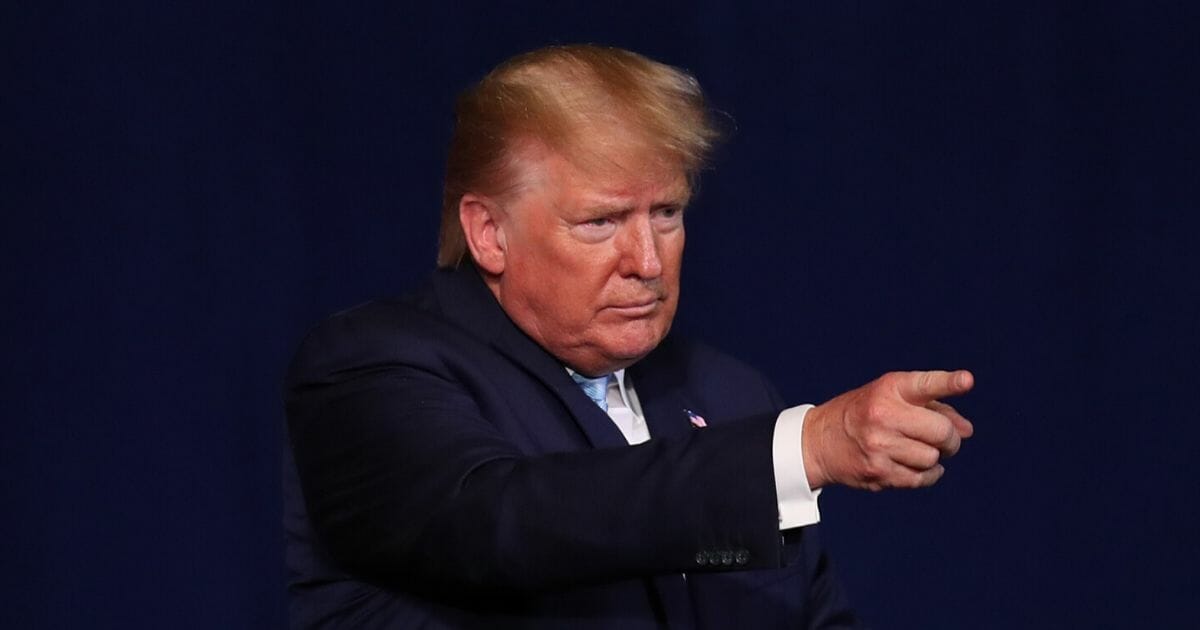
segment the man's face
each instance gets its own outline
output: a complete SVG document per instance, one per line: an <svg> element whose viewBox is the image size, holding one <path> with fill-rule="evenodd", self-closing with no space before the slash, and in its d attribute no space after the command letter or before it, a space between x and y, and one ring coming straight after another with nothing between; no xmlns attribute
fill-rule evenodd
<svg viewBox="0 0 1200 630"><path fill-rule="evenodd" d="M666 336L676 310L684 238L683 212L690 193L685 175L678 168L664 168L646 160L629 161L598 174L587 174L551 151L527 155L527 188L505 206L498 222L505 248L504 272L488 281L505 311L522 330L567 365L584 374L596 375L627 367L651 351Z"/></svg>

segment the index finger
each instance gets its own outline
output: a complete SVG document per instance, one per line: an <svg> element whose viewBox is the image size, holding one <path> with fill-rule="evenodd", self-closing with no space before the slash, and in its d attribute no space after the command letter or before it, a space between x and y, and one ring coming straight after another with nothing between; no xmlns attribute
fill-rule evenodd
<svg viewBox="0 0 1200 630"><path fill-rule="evenodd" d="M974 378L970 371L964 370L954 371L919 371L906 373L897 383L897 391L903 399L910 403L923 406L927 403L941 398L963 394L969 391L974 385Z"/></svg>

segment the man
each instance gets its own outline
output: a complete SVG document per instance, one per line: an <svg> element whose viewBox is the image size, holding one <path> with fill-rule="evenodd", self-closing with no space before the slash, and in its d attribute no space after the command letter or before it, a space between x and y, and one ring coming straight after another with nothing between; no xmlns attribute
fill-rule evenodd
<svg viewBox="0 0 1200 630"><path fill-rule="evenodd" d="M937 399L969 390L973 379L966 371L891 374L821 405L786 408L760 374L732 358L668 334L678 300L685 211L695 177L717 135L696 82L688 74L625 51L585 45L534 50L500 66L462 97L448 163L439 267L427 288L403 300L374 303L337 315L310 333L291 367L286 390L294 466L286 472L293 623L296 627L782 628L856 626L817 539L815 490L834 482L871 489L928 486L942 475L939 458L955 454L972 425Z"/></svg>

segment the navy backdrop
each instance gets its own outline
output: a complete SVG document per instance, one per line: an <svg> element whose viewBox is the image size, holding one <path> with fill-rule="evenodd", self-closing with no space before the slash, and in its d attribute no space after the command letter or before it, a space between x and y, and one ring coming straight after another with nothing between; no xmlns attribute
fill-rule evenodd
<svg viewBox="0 0 1200 630"><path fill-rule="evenodd" d="M551 3L392 3L344 7L224 1L195 6L163 3L8 3L1 9L4 321L0 625L6 628L266 628L284 625L279 466L283 420L278 386L290 352L307 327L329 312L415 285L433 266L442 163L455 93L504 57L542 44L588 41L625 46L693 71L735 126L691 213L679 328L762 366L792 402L819 401L892 369L970 367L979 387L960 402L978 430L933 489L875 494L833 489L823 497L824 524L839 570L861 612L879 628L1180 627L1197 622L1193 574L1197 562L1197 259L1195 239L1200 143L1200 12L1190 2L697 2L686 6L616 0L590 7Z"/></svg>

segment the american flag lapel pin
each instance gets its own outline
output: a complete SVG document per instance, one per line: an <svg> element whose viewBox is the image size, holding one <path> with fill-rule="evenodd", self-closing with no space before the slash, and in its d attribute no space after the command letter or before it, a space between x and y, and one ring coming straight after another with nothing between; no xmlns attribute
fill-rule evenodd
<svg viewBox="0 0 1200 630"><path fill-rule="evenodd" d="M684 411L688 418L693 428L703 428L707 427L707 423L703 417L691 410L685 408Z"/></svg>

